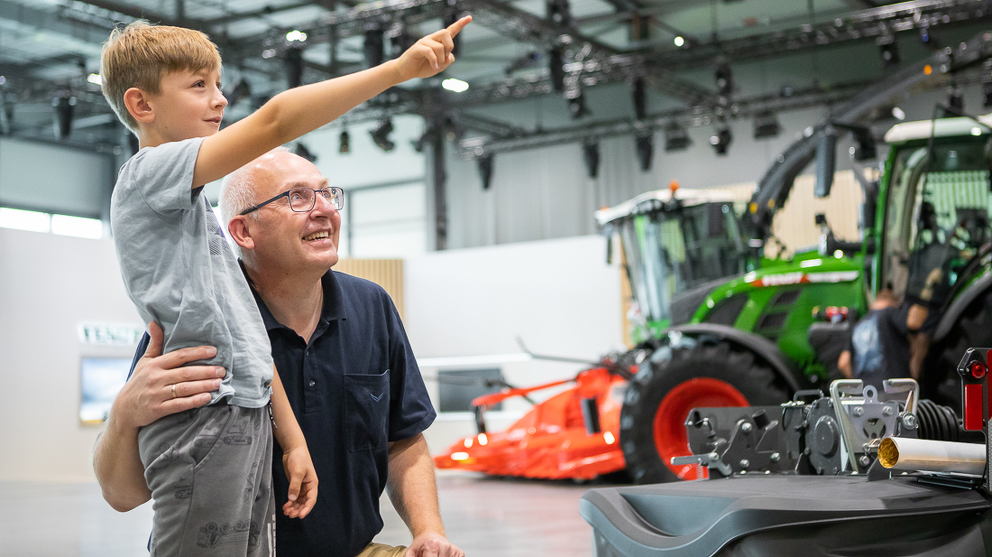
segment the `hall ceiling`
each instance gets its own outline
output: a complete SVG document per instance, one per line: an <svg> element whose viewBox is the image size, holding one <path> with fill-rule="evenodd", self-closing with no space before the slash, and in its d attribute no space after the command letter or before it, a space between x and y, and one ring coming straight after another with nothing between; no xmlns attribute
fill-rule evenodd
<svg viewBox="0 0 992 557"><path fill-rule="evenodd" d="M899 3L865 0L712 0L708 2L677 0L388 0L375 2L275 0L139 0L0 0L0 131L4 136L61 143L102 152L126 149L126 135L88 75L99 71L100 46L114 25L142 18L158 23L187 26L206 32L222 48L226 92L243 80L251 90L229 108L225 123L232 123L287 86L287 59L296 51L302 52L304 84L365 68L367 36L383 33L385 57L397 54L404 44L442 26L442 20L468 13L476 19L462 34L458 62L440 77L403 84L346 115L347 122L371 120L398 113L419 113L438 125L484 137L510 137L533 132L534 125L524 119L502 116L497 107L527 99L557 98L582 118L561 123L562 129L610 118L632 123L659 112L686 125L755 111L760 95L733 92L720 94L713 76L716 69L828 50L855 43L882 44L896 40L918 44L925 35L937 38L992 23L992 0L921 0ZM849 62L872 67L846 82L818 83L780 94L760 96L762 110L822 104L840 100L883 74L883 65L877 60ZM57 140L55 108L58 98L74 98L71 135ZM586 93L611 85L622 96L600 110ZM648 108L636 118L629 92L636 85L644 88ZM463 94L443 90L439 83L446 77L460 78L471 86ZM293 30L307 34L304 42L287 40Z"/></svg>

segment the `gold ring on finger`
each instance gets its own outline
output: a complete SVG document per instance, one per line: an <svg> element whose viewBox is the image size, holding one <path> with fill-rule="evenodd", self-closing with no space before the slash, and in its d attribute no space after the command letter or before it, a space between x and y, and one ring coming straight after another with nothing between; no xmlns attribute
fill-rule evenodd
<svg viewBox="0 0 992 557"><path fill-rule="evenodd" d="M171 390L172 398L176 398L177 394L176 393L176 386L174 383L171 387Z"/></svg>

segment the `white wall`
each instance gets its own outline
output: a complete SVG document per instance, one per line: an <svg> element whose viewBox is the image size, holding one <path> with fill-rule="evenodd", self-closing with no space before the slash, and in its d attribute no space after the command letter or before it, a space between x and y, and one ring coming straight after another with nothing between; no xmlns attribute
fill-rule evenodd
<svg viewBox="0 0 992 557"><path fill-rule="evenodd" d="M430 253L406 261L404 268L405 325L418 360L474 356L519 354L518 336L534 353L597 360L605 353L622 347L620 267L605 264L606 240L599 235ZM500 364L506 381L517 386L529 386L572 377L586 365L533 360ZM464 435L474 434L474 423L469 416L458 416L454 419L439 419L426 435L432 450L437 452ZM421 367L429 390L437 406L437 367L425 365ZM504 404L504 411L512 418L530 407L523 399L513 399ZM472 365L456 364L456 369L493 368L493 364ZM557 390L533 395L539 401ZM490 424L495 430L507 423Z"/></svg>
<svg viewBox="0 0 992 557"><path fill-rule="evenodd" d="M99 428L81 425L79 419L80 392L79 369L82 356L131 357L132 348L99 347L80 344L77 329L79 322L141 325L141 321L124 291L111 241L82 239L4 229L0 229L0 386L2 393L0 414L0 480L75 481L92 479L91 450Z"/></svg>

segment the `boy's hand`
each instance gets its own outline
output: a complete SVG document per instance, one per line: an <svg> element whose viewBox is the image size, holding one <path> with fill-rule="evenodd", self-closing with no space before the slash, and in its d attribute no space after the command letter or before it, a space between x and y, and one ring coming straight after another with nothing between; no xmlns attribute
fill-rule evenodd
<svg viewBox="0 0 992 557"><path fill-rule="evenodd" d="M284 469L290 481L288 500L283 507L284 514L291 518L304 518L310 512L317 500L317 489L318 481L312 461L306 446L302 446L285 451L283 455L283 463Z"/></svg>
<svg viewBox="0 0 992 557"><path fill-rule="evenodd" d="M454 47L453 38L472 20L472 16L465 16L446 28L438 31L419 40L395 61L400 83L413 78L426 78L437 74L444 70L453 63L455 59L452 51Z"/></svg>

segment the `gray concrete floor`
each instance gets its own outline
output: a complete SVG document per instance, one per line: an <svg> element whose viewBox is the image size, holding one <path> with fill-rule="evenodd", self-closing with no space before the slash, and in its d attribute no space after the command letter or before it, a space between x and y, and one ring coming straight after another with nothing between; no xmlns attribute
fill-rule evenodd
<svg viewBox="0 0 992 557"><path fill-rule="evenodd" d="M578 516L578 501L588 487L565 482L549 482L494 478L458 472L442 471L438 473L439 499L449 538L466 552L468 557L588 557L592 555L591 528ZM151 509L149 503L124 515L114 511L103 501L96 483L56 484L0 482L0 557L139 557L148 554L145 548L151 520ZM377 541L393 544L409 543L410 535L384 496L382 507L385 526Z"/></svg>

